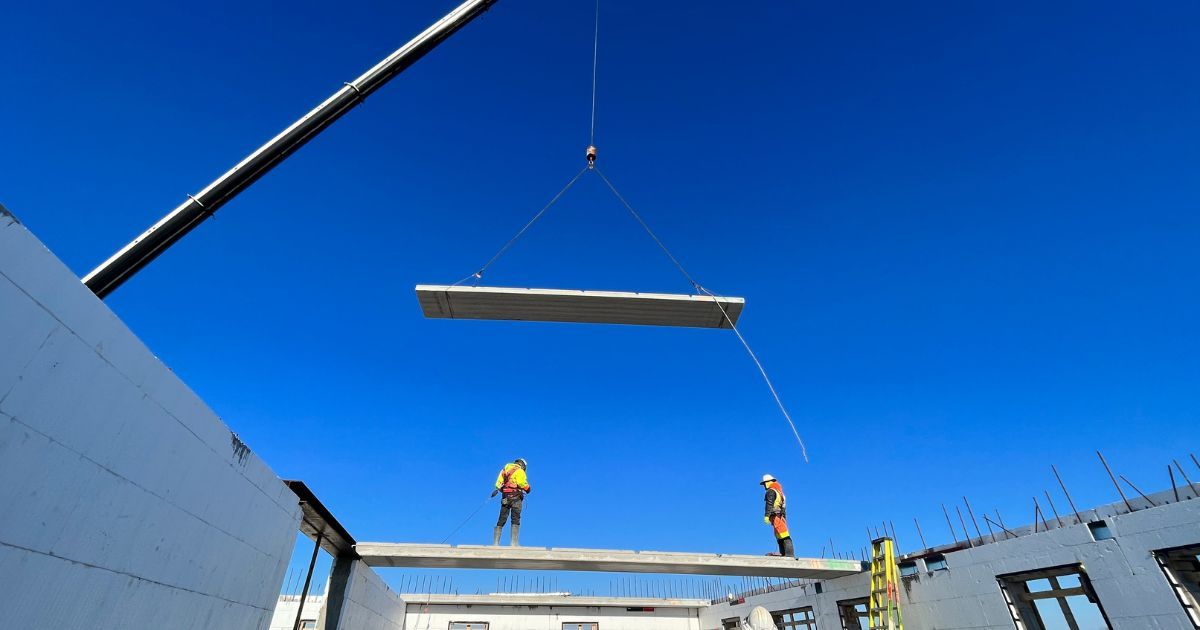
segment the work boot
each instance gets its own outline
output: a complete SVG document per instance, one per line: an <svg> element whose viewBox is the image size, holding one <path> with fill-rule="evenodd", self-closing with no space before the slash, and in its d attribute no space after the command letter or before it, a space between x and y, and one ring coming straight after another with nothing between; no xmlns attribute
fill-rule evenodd
<svg viewBox="0 0 1200 630"><path fill-rule="evenodd" d="M781 541L782 550L781 551L781 555L785 557L795 557L794 547L792 539L789 537Z"/></svg>
<svg viewBox="0 0 1200 630"><path fill-rule="evenodd" d="M519 539L520 525L513 525L511 529L511 541L510 545L513 547L519 546Z"/></svg>
<svg viewBox="0 0 1200 630"><path fill-rule="evenodd" d="M494 535L493 546L497 546L500 544L500 540L502 535L503 527L501 526L496 526L494 529Z"/></svg>

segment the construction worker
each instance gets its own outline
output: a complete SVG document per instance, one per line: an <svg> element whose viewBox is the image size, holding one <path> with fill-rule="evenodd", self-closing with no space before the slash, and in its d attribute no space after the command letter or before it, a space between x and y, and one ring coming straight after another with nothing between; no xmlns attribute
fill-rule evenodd
<svg viewBox="0 0 1200 630"><path fill-rule="evenodd" d="M794 548L786 520L786 499L781 485L778 480L769 474L764 474L760 483L765 489L765 508L764 523L772 526L779 550L779 555L786 557L794 557Z"/></svg>
<svg viewBox="0 0 1200 630"><path fill-rule="evenodd" d="M498 520L494 530L494 546L499 545L504 525L511 515L511 546L519 546L519 537L521 514L524 496L532 491L528 482L526 473L527 463L523 458L518 458L513 462L505 465L500 472L495 482L495 489L490 496L495 497L497 493L502 493L502 501Z"/></svg>

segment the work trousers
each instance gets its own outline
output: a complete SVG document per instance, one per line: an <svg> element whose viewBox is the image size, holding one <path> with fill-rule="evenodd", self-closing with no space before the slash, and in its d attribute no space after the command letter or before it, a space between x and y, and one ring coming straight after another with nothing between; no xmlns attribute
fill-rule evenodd
<svg viewBox="0 0 1200 630"><path fill-rule="evenodd" d="M780 555L787 557L794 557L794 549L787 523L786 518L782 513L774 514L769 517L776 536Z"/></svg>
<svg viewBox="0 0 1200 630"><path fill-rule="evenodd" d="M520 525L523 503L523 494L519 492L503 493L499 517L496 526L503 527L508 520L511 513L511 522L513 526Z"/></svg>

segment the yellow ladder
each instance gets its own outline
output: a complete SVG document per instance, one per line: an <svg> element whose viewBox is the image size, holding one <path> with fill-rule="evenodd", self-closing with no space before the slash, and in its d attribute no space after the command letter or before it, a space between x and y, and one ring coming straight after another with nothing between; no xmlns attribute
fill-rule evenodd
<svg viewBox="0 0 1200 630"><path fill-rule="evenodd" d="M894 541L889 537L882 537L872 541L871 588L869 607L869 630L903 630L903 626L899 600L899 578L895 552Z"/></svg>

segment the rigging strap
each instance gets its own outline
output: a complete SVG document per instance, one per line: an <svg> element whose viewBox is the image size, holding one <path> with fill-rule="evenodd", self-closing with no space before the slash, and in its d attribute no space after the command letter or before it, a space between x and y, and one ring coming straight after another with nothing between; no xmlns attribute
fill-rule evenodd
<svg viewBox="0 0 1200 630"><path fill-rule="evenodd" d="M457 286L472 278L479 280L488 267L501 257L519 239L570 189L589 168L585 166L540 210L536 213L530 221L526 224L507 242L477 271L461 279L450 286Z"/></svg>

